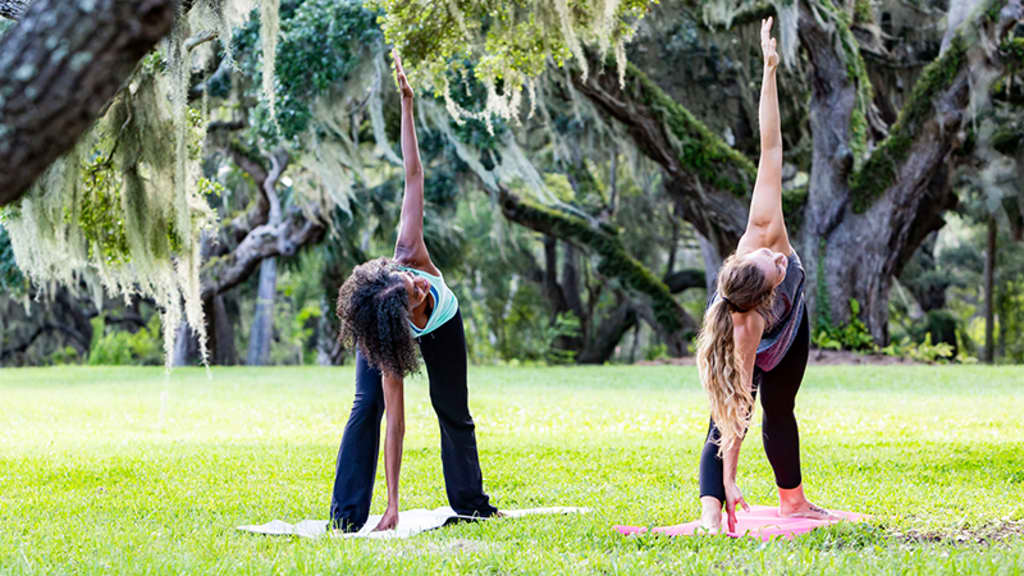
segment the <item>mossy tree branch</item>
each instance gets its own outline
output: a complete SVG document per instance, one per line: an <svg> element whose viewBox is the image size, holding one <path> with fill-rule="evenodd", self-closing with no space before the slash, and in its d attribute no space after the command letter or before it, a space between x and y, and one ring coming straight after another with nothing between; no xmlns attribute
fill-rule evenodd
<svg viewBox="0 0 1024 576"><path fill-rule="evenodd" d="M626 291L641 300L650 310L648 319L667 342L672 354L683 355L686 342L696 331L697 324L675 301L667 286L638 261L627 253L615 230L606 225L594 226L579 218L522 198L499 183L498 200L503 213L509 220L539 232L562 239L596 254L599 258L598 270L603 276L618 280Z"/></svg>
<svg viewBox="0 0 1024 576"><path fill-rule="evenodd" d="M609 67L598 73L593 73L585 80L573 74L573 81L577 88L602 110L621 122L642 152L663 167L667 176L666 189L681 205L684 218L690 222L724 254L732 251L745 229L748 199L756 176L756 168L750 160L724 142L680 104L672 99L642 72L631 65L627 67L625 88L620 86L617 75Z"/></svg>

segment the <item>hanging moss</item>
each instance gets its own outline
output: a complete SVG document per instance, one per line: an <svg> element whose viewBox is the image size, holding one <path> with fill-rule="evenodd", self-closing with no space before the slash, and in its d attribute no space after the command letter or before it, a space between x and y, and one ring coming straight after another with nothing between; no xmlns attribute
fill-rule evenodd
<svg viewBox="0 0 1024 576"><path fill-rule="evenodd" d="M669 96L636 67L629 65L627 71L629 80L627 89L634 91L636 98L650 108L666 128L683 167L697 175L702 181L719 189L729 191L740 197L749 197L756 177L756 168L752 162L713 133L684 107Z"/></svg>
<svg viewBox="0 0 1024 576"><path fill-rule="evenodd" d="M855 212L862 213L898 179L898 169L909 153L915 136L934 113L934 99L937 94L950 86L966 62L966 43L960 34L953 38L946 52L923 70L897 120L890 130L889 136L875 149L866 163L851 179L851 190L852 206Z"/></svg>

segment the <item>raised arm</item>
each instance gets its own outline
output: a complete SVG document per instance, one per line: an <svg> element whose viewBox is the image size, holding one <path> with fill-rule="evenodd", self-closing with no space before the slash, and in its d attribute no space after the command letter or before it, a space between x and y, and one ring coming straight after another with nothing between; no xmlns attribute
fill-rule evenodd
<svg viewBox="0 0 1024 576"><path fill-rule="evenodd" d="M782 209L782 140L776 78L776 71L779 59L776 49L776 40L771 37L772 17L762 21L761 40L764 59L763 77L759 108L760 139L761 149L757 178L750 207L747 228L739 246L740 252L747 252L764 247L787 254L791 252Z"/></svg>
<svg viewBox="0 0 1024 576"><path fill-rule="evenodd" d="M385 374L382 379L386 414L385 459L385 469L388 503L384 515L373 531L394 529L398 525L399 503L399 482L405 426L404 417L404 383L402 378Z"/></svg>
<svg viewBox="0 0 1024 576"><path fill-rule="evenodd" d="M401 93L401 144L405 173L405 186L399 233L395 248L394 258L401 263L436 274L437 270L432 264L424 241L423 230L424 206L424 181L423 168L420 160L414 120L414 93L409 83L397 53L393 53L399 86Z"/></svg>

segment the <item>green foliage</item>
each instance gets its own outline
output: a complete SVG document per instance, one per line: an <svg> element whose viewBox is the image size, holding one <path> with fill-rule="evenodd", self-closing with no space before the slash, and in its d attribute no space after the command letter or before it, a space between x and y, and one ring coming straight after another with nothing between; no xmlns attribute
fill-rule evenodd
<svg viewBox="0 0 1024 576"><path fill-rule="evenodd" d="M0 212L0 288L5 292L15 292L21 289L24 285L24 279L16 263L8 234L6 230L3 226L3 212Z"/></svg>
<svg viewBox="0 0 1024 576"><path fill-rule="evenodd" d="M71 346L66 346L63 348L54 350L47 359L48 365L61 366L75 364L79 364L81 360L77 350Z"/></svg>
<svg viewBox="0 0 1024 576"><path fill-rule="evenodd" d="M945 364L954 358L953 346L945 342L932 343L932 337L930 332L925 335L923 342L918 343L914 342L908 337L903 338L900 342L892 342L887 346L879 350L884 354L890 356L910 359L917 362L932 364Z"/></svg>
<svg viewBox="0 0 1024 576"><path fill-rule="evenodd" d="M321 283L325 273L325 255L323 250L303 250L296 258L278 258L277 296L275 300L274 320L275 336L271 344L271 362L275 364L315 364L320 335L317 331L319 320L324 313L333 313L333 308L327 309L323 306L323 290ZM238 334L242 339L242 346L248 343L248 330Z"/></svg>
<svg viewBox="0 0 1024 576"><path fill-rule="evenodd" d="M794 189L783 190L782 197L783 211L784 211L788 233L791 238L795 238L799 237L803 222L804 210L807 203L808 193L808 186L804 186Z"/></svg>
<svg viewBox="0 0 1024 576"><path fill-rule="evenodd" d="M274 105L276 124L271 120L267 101L250 110L250 122L264 139L272 142L277 139L279 127L281 137L290 140L305 132L313 117L311 106L315 98L343 87L344 82L372 51L367 49L380 43L381 34L376 24L377 13L367 9L358 0L300 0L281 3L280 41L276 48L275 71L276 76ZM254 10L246 25L238 29L233 37L233 45L241 70L250 79L251 95L256 95L260 85L263 68L258 10Z"/></svg>
<svg viewBox="0 0 1024 576"><path fill-rule="evenodd" d="M473 1L433 2L426 0L373 0L370 5L381 10L380 24L386 39L400 51L412 76L413 85L432 85L436 95L445 97L456 119L477 118L489 123L492 115L507 120L519 117L525 89L528 97L533 98L532 79L538 77L551 63L561 68L572 57L586 71L583 43L597 44L603 54L613 48L620 72L624 74L625 56L623 43L632 35L635 24L653 2L649 0L596 1L562 0ZM450 96L465 77L469 61L474 63L474 75L486 88L486 110L473 112L460 108Z"/></svg>
<svg viewBox="0 0 1024 576"><path fill-rule="evenodd" d="M565 312L557 315L554 321L547 329L546 338L548 345L545 357L547 363L554 365L569 364L574 363L576 354L574 350L563 349L556 346L558 340L575 340L581 337L582 326L579 318L571 312Z"/></svg>
<svg viewBox="0 0 1024 576"><path fill-rule="evenodd" d="M829 325L820 326L813 340L816 347L830 349L844 349L854 351L870 351L875 349L875 344L872 336L859 316L861 311L859 302L855 299L850 299L850 321L839 327L833 327Z"/></svg>
<svg viewBox="0 0 1024 576"><path fill-rule="evenodd" d="M65 210L65 222L69 225L79 225L86 240L89 257L100 259L107 264L117 265L127 263L131 257L126 228L120 197L122 183L121 174L114 166L111 155L101 150L95 150L93 154L92 160L82 166L83 196L77 207L77 213L73 213L71 204Z"/></svg>
<svg viewBox="0 0 1024 576"><path fill-rule="evenodd" d="M133 333L121 330L105 331L105 323L103 315L97 316L91 320L93 328L93 340L89 351L88 364L93 366L106 365L156 365L161 363L161 329L158 315L154 314L147 325Z"/></svg>
<svg viewBox="0 0 1024 576"><path fill-rule="evenodd" d="M650 361L654 361L666 359L668 357L667 346L663 343L657 343L647 348L645 352L645 360Z"/></svg>

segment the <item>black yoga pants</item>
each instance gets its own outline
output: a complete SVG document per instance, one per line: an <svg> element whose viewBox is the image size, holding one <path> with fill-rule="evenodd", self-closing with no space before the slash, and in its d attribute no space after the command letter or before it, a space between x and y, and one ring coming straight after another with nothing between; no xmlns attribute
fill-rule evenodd
<svg viewBox="0 0 1024 576"><path fill-rule="evenodd" d="M439 420L441 439L441 456L448 500L455 512L461 515L487 517L497 513L483 489L473 422L468 405L466 345L461 311L454 317L436 330L417 339L428 375L431 402ZM369 513L379 451L381 422L385 409L381 373L357 352L355 401L343 434L337 461L337 469L330 509L332 525L346 531L357 531L366 523Z"/></svg>
<svg viewBox="0 0 1024 576"><path fill-rule="evenodd" d="M759 391L763 410L762 435L765 452L774 472L777 486L784 489L793 489L801 485L798 429L794 413L795 398L801 384L809 354L809 334L808 315L805 309L801 324L790 348L777 366L769 372L755 367L753 381L755 398ZM701 455L699 477L701 497L712 496L724 502L723 463L718 454L718 446L715 442L719 437L719 432L712 419Z"/></svg>

